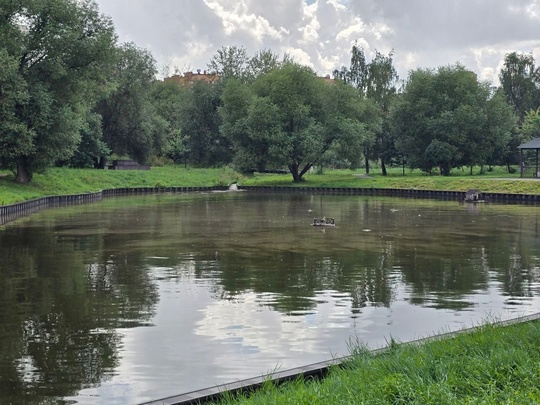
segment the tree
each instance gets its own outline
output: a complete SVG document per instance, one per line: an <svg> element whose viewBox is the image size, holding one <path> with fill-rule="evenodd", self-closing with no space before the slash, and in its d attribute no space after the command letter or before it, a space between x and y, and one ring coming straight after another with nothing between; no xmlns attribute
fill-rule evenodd
<svg viewBox="0 0 540 405"><path fill-rule="evenodd" d="M492 94L488 83L479 82L474 73L457 64L453 66L441 67L436 71L419 69L410 73L405 89L392 113L392 125L397 137L397 144L411 168L418 168L429 173L433 168L438 167L441 175L449 175L452 167L482 165L489 163L497 149L508 143L511 129L514 124L511 108L496 94Z"/></svg>
<svg viewBox="0 0 540 405"><path fill-rule="evenodd" d="M110 95L99 102L96 110L102 117L102 125L104 141L113 153L120 155L127 155L143 164L154 153L156 144L161 145L160 135L162 135L165 124L160 117L156 114L152 104L150 95L156 72L155 60L147 50L138 47L132 43L126 43L117 48L115 69L110 79L115 89ZM101 166L105 165L102 157Z"/></svg>
<svg viewBox="0 0 540 405"><path fill-rule="evenodd" d="M249 58L246 49L242 47L232 46L227 47L221 47L213 57L208 64L209 73L219 75L224 80L235 78L243 80L246 76L249 62Z"/></svg>
<svg viewBox="0 0 540 405"><path fill-rule="evenodd" d="M311 69L297 64L287 64L257 78L252 84L243 84L238 81L231 81L226 85L223 97L223 106L220 111L223 122L221 131L230 138L235 148L237 165L244 169L250 166L261 169L271 164L277 166L287 166L295 182L302 181L304 175L332 146L339 147L346 157L352 157L357 153L365 137L378 122L369 107L352 87L340 82L328 84L318 78Z"/></svg>
<svg viewBox="0 0 540 405"><path fill-rule="evenodd" d="M395 149L388 122L390 108L396 96L397 88L396 88L399 77L393 63L393 54L391 51L387 56L375 50L375 55L368 66L368 75L366 95L367 98L374 101L380 108L383 120L381 130L376 133L376 140L372 148L371 155L368 151L367 155L375 159L380 158L382 174L387 176L386 164L389 160L395 157ZM369 167L368 162L366 162L366 167Z"/></svg>
<svg viewBox="0 0 540 405"><path fill-rule="evenodd" d="M15 180L20 183L30 182L34 172L45 169L56 161L70 159L80 142L80 131L83 126L89 110L105 90L103 86L111 60L116 39L111 21L99 14L96 3L91 0L78 1L72 0L30 0L14 1L2 0L0 19L0 35L2 39L0 57L3 67L1 93L10 92L2 105L12 104L12 112L1 128L0 137L2 145L0 164L17 172Z"/></svg>
<svg viewBox="0 0 540 405"><path fill-rule="evenodd" d="M507 103L504 96L500 91L496 91L487 103L487 108L486 133L492 135L486 137L487 142L486 147L479 148L479 151L486 151L485 155L486 161L489 165L501 164L502 165L507 165L507 170L511 172L510 163L518 163L518 151L517 147L521 142L515 139L515 130L517 122L517 117ZM484 160L480 158L480 163Z"/></svg>
<svg viewBox="0 0 540 405"><path fill-rule="evenodd" d="M343 67L339 70L334 70L334 77L352 85L366 98L376 103L382 113L383 123L380 130L370 138L365 138L364 151L366 173L369 173L369 159L380 159L383 176L387 174L386 167L386 162L394 156L395 149L390 135L388 121L389 109L397 90L398 75L393 63L393 52L385 55L376 50L373 59L368 63L363 49L354 44L351 51L351 60L349 68Z"/></svg>
<svg viewBox="0 0 540 405"><path fill-rule="evenodd" d="M540 108L538 109L529 111L525 115L525 117L521 126L518 130L518 132L520 135L520 143L524 143L536 138L540 137Z"/></svg>
<svg viewBox="0 0 540 405"><path fill-rule="evenodd" d="M218 109L221 104L221 90L222 86L219 82L217 84L202 82L197 82L188 90L186 100L182 104L180 112L182 125L181 132L184 141L185 152L189 151L187 160L196 165L205 167L214 166L218 166L232 162L232 151L229 139L222 134L219 129L221 123Z"/></svg>
<svg viewBox="0 0 540 405"><path fill-rule="evenodd" d="M97 167L99 157L104 156L108 156L111 152L107 145L103 140L102 131L102 117L98 114L92 111L88 111L83 127L80 129L81 141L77 149L74 153L69 162L65 162L59 161L60 164L68 164L73 167L83 168L84 167Z"/></svg>
<svg viewBox="0 0 540 405"><path fill-rule="evenodd" d="M16 160L20 154L30 154L34 148L32 143L33 133L17 116L16 110L17 106L25 104L28 100L29 96L25 81L18 73L18 65L17 60L9 55L5 49L0 49L0 166L5 167L10 167L11 163Z"/></svg>
<svg viewBox="0 0 540 405"><path fill-rule="evenodd" d="M154 112L162 118L164 123L163 144L161 150L156 152L171 159L176 163L187 163L189 149L187 144L189 140L182 132L182 113L184 104L187 103L190 96L188 89L173 82L167 81L155 81L151 87L151 93L150 97Z"/></svg>
<svg viewBox="0 0 540 405"><path fill-rule="evenodd" d="M540 105L540 70L535 65L535 61L532 54L520 54L516 52L512 52L505 56L504 65L499 75L501 86L506 96L508 103L513 106L515 112L521 123L525 117L526 113L531 110L536 110Z"/></svg>

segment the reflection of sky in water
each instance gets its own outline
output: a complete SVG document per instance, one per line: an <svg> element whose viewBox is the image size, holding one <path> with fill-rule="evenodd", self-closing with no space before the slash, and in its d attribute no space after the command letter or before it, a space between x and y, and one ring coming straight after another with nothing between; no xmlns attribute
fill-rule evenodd
<svg viewBox="0 0 540 405"><path fill-rule="evenodd" d="M495 282L485 291L461 298L472 304L472 309L462 311L444 310L410 305L408 287L403 284L397 285L395 301L388 307L365 306L358 315L353 317L350 296L336 291L320 291L312 298L316 305L314 309L301 313L283 314L270 307L277 294L260 294L249 291L236 296L233 300L217 300L209 290L210 280L192 280L188 283L173 283L158 270L155 277L160 280L160 301L153 327L123 329L123 347L121 364L112 380L103 382L99 387L81 391L76 399L82 403L123 404L157 399L267 373L279 369L287 369L346 355L350 344L359 341L373 348L384 346L391 338L402 342L478 325L487 320L502 320L537 312L540 308L540 297L520 298L520 305L508 305L509 297L502 296Z"/></svg>
<svg viewBox="0 0 540 405"><path fill-rule="evenodd" d="M233 211L222 214L227 204L213 205L211 201L197 206L200 211L198 218L181 215L164 216L163 223L178 220L173 231L168 226L157 226L151 241L143 241L161 252L145 259L150 264L148 270L158 289L159 299L149 326L121 329L120 364L111 378L96 387L82 390L74 399L83 404L125 404L157 399L267 373L277 369L287 369L346 355L352 342L358 341L372 348L383 347L391 338L402 342L477 325L487 320L503 320L540 311L540 289L536 255L538 232L526 223L537 220L538 213L524 209L525 216L511 215L515 209L490 207L472 213L456 204L405 202L399 199L374 203L357 199L339 200L333 209L325 199L325 210L337 212L338 228L323 233L309 226L313 216L306 208L322 209L322 199L306 196L292 202L278 200L273 206L259 200L246 205L235 202ZM527 274L520 274L522 244L528 250ZM314 275L320 278L301 295L302 284ZM285 213L291 221L268 221ZM517 285L524 289L515 295L505 292ZM273 261L287 261L287 269L279 268ZM292 228L279 234L283 222ZM324 253L328 245L338 252ZM285 285L271 283L282 278ZM306 250L321 254L305 255ZM440 222L430 227L433 218ZM509 265L516 271L505 271ZM244 215L251 220L242 222Z"/></svg>

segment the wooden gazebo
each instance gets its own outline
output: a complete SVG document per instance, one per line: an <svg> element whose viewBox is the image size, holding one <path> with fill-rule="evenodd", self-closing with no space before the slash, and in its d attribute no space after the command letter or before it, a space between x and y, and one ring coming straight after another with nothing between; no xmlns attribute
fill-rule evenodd
<svg viewBox="0 0 540 405"><path fill-rule="evenodd" d="M540 138L535 138L527 142L518 146L518 149L520 149L521 154L520 177L529 177L540 178L539 163ZM533 159L527 159L528 155L526 151L533 150L535 151Z"/></svg>

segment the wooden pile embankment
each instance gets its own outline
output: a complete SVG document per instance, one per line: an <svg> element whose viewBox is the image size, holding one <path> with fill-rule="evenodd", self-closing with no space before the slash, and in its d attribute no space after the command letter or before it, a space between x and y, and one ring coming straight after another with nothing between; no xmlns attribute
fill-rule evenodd
<svg viewBox="0 0 540 405"><path fill-rule="evenodd" d="M43 209L89 203L99 201L105 197L166 193L225 191L229 187L223 186L213 186L211 187L138 187L111 189L104 190L99 192L64 196L49 196L8 205L0 206L0 226L19 218L34 213ZM362 196L376 196L463 201L466 192L460 191L425 190L410 189L372 188L324 187L299 187L277 186L238 186L238 189L253 192L300 194L351 195ZM488 202L510 204L527 204L531 205L540 204L540 194L490 193L483 192L483 196Z"/></svg>
<svg viewBox="0 0 540 405"><path fill-rule="evenodd" d="M193 192L214 191L227 190L228 188L224 186L215 186L213 187L150 187L128 188L108 189L93 193L59 196L48 196L13 204L0 206L0 225L3 225L14 220L37 212L43 209L84 204L100 201L106 197L167 193Z"/></svg>

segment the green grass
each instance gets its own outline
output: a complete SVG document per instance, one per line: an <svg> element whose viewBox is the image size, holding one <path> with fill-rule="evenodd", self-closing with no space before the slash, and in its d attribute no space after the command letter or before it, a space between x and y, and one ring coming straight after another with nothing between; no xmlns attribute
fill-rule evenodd
<svg viewBox="0 0 540 405"><path fill-rule="evenodd" d="M339 170L332 170L326 171L321 175L313 173L304 175L305 181L298 183L293 183L290 175L270 174L256 174L241 181L241 185L278 186L305 187L349 187L439 190L467 191L472 188L477 188L484 192L514 193L525 194L540 194L540 180L533 179L521 180L518 174L510 174L498 168L492 172L482 175L474 174L469 176L469 172L455 171L449 177L437 176L429 176L419 171L412 171L406 170L404 176L400 168L390 170L388 176L382 176L379 170L373 170L368 177L360 177L356 175L363 175L363 171Z"/></svg>
<svg viewBox="0 0 540 405"><path fill-rule="evenodd" d="M52 168L41 174L35 174L31 183L27 185L19 185L13 182L14 176L9 174L0 178L0 205L4 205L50 195L65 195L99 191L105 189L129 187L155 187L228 185L243 178L239 174L228 168L214 169L199 169L168 166L170 167L155 167L148 171L127 171L83 169Z"/></svg>
<svg viewBox="0 0 540 405"><path fill-rule="evenodd" d="M357 349L352 360L341 366L332 368L327 377L321 380L302 381L302 379L279 386L268 383L260 390L248 397L244 395L238 397L228 396L220 403L225 405L244 404L442 404L540 404L540 321L534 321L505 327L486 324L473 333L461 334L454 338L434 341L421 345L407 345L391 344L390 350L382 354L373 354L363 349Z"/></svg>
<svg viewBox="0 0 540 405"><path fill-rule="evenodd" d="M477 188L484 192L516 193L525 194L540 194L540 181L534 179L520 180L518 174L509 174L502 168L496 168L491 172L479 176L477 169L472 176L468 171L456 170L448 177L426 175L419 171L406 170L404 176L400 168L391 169L388 176L382 176L379 169L371 170L370 177L360 176L364 171L338 170L326 170L321 175L314 173L305 175L305 182L294 183L290 174L256 174L252 176L242 176L229 168L213 169L170 167L154 167L149 171L116 171L85 169L52 168L41 174L35 174L31 183L27 185L18 185L13 182L14 176L7 172L0 172L0 205L4 205L50 195L62 195L92 192L110 188L133 187L202 186L227 185L235 181L242 185L305 187L348 187L444 190L465 191L471 188Z"/></svg>

